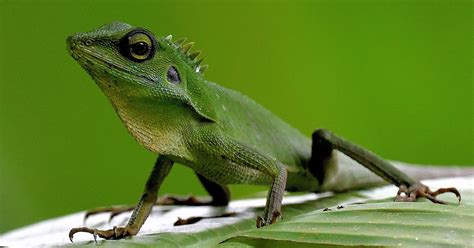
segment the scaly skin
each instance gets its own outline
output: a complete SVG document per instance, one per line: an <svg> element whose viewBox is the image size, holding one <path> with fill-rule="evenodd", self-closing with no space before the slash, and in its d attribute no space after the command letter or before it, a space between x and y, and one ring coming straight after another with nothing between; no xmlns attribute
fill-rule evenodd
<svg viewBox="0 0 474 248"><path fill-rule="evenodd" d="M279 218L282 196L285 189L293 191L314 191L329 190L323 186L327 167L331 165L332 149L350 150L354 147L339 146L337 137L328 136L326 132L319 132L314 138L329 154L319 156L326 159L314 159L311 140L251 99L237 92L206 81L201 74L205 68L195 54L189 53L191 43L183 44L171 41L171 37L161 38L144 29L136 28L124 23L115 22L90 32L76 34L67 38L67 43L70 54L92 77L114 107L118 115L135 139L147 149L160 155L145 188L144 193L127 226L104 231L86 228L71 229L70 237L77 232L88 232L109 239L117 239L137 234L150 212L160 185L175 161L188 166L211 182L216 183L213 187L231 184L257 184L270 186L264 216L257 219L257 226L269 225ZM395 169L381 170L392 165L383 165L368 168L383 178L397 185L412 186L415 182ZM353 157L357 162L366 163L364 151L357 150Z"/></svg>

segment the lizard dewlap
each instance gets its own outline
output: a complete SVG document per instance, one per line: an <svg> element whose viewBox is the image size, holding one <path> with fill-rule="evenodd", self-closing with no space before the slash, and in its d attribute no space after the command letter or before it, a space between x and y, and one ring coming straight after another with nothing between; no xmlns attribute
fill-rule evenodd
<svg viewBox="0 0 474 248"><path fill-rule="evenodd" d="M119 22L114 22L89 32L75 34L67 38L67 48L72 57L85 69L108 99L124 124L135 139L147 149L157 154L158 158L145 186L145 190L127 225L107 230L99 230L87 227L73 228L69 234L71 239L76 232L87 232L106 239L118 239L137 234L157 200L157 194L160 186L176 161L193 169L213 199L207 202L192 198L186 200L172 199L175 203L195 205L227 205L230 198L227 184L249 184L268 185L269 191L263 216L257 218L257 228L277 222L281 214L281 202L285 190L317 192L326 191L341 191L379 185L385 181L400 187L397 201L415 201L417 197L425 197L436 203L443 203L435 197L442 192L451 192L461 197L455 188L444 188L434 192L417 181L423 177L422 169L415 169L404 166L395 166L371 152L325 130L317 130L309 138L245 95L206 80L203 73L206 68L199 52L191 52L194 43L181 40L173 41L171 36L161 37L146 29ZM429 174L430 178L465 173L458 170L438 170L439 173Z"/></svg>

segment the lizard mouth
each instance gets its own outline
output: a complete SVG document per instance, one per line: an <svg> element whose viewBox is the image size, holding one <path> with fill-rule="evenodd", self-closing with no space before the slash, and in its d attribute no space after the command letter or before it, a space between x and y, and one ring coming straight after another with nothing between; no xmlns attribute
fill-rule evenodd
<svg viewBox="0 0 474 248"><path fill-rule="evenodd" d="M126 67L118 65L117 63L112 61L108 58L94 52L88 49L83 47L79 48L75 47L69 47L68 51L73 58L91 75L96 75L100 76L101 72L108 73L107 71L110 70L116 71L126 78L132 77L140 80L141 81L145 81L149 84L154 84L155 82L153 79L145 75L139 75L134 72L130 70ZM103 68L97 68L101 66Z"/></svg>

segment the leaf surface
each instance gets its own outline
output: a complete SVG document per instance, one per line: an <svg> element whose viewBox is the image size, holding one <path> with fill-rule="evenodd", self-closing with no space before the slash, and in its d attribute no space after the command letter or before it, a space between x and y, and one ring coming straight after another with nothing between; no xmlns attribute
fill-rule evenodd
<svg viewBox="0 0 474 248"><path fill-rule="evenodd" d="M181 207L159 206L154 209L138 236L129 239L113 241L98 240L102 246L127 247L140 247L145 246L168 247L318 247L364 246L461 247L473 246L474 228L474 178L443 179L425 181L431 187L456 186L461 191L463 198L462 204L439 205L424 201L412 203L396 203L391 200L397 191L393 185L374 189L337 194L312 194L285 196L283 211L283 219L277 223L260 229L255 228L255 216L263 212L264 198L233 201L227 208L203 207ZM45 221L0 235L0 245L24 246L47 245L72 245L67 236L70 228L84 225L82 221L84 212ZM86 226L103 229L126 224L129 214L121 214L108 224L108 214L100 214L87 221ZM237 216L233 217L206 219L191 225L174 227L173 223L178 217L183 218L194 216L209 216L218 215L226 212L237 212ZM88 234L77 234L74 239L76 245L81 245L95 247L92 236ZM455 196L443 195L440 199L456 203Z"/></svg>

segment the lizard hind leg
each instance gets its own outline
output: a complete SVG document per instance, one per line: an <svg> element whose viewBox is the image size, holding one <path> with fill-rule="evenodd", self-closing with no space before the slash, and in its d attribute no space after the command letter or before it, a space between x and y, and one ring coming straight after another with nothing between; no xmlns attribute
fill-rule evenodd
<svg viewBox="0 0 474 248"><path fill-rule="evenodd" d="M168 195L159 198L154 204L156 206L171 206L169 205L177 206L204 206L208 205L217 206L222 206L220 205L214 205L212 200L199 198L194 196L183 197L172 195ZM92 209L85 212L84 219L84 223L86 223L87 219L92 216L104 213L110 213L108 221L110 223L113 219L115 217L121 214L129 212L134 210L135 205L129 205L127 206L121 206L103 207Z"/></svg>
<svg viewBox="0 0 474 248"><path fill-rule="evenodd" d="M133 205L129 206L125 206L109 207L105 207L97 208L86 211L85 215L84 216L84 223L86 223L87 219L91 216L92 216L103 213L110 213L109 220L107 221L111 222L112 219L116 216L126 212L132 211L135 207L136 206Z"/></svg>
<svg viewBox="0 0 474 248"><path fill-rule="evenodd" d="M167 195L163 197L158 198L154 205L162 206L165 205L188 206L225 206L229 204L230 198L230 193L227 187L215 183L196 173L200 181L204 187L211 197L211 199L200 198L193 196L183 197L172 195ZM92 209L86 212L84 218L84 224L90 216L92 216L103 213L110 213L109 220L107 221L111 222L113 218L123 213L129 212L135 209L135 205L128 206L104 207ZM195 220L200 217L194 217L193 216L193 220ZM210 217L201 217L202 218L212 218ZM179 222L183 224L186 222ZM193 223L198 222L194 221Z"/></svg>
<svg viewBox="0 0 474 248"><path fill-rule="evenodd" d="M198 203L198 206L205 206L203 205L212 206L227 206L230 200L230 192L227 186L221 185L209 180L200 174L196 173L199 179L203 186L210 195L212 199L207 201L201 202ZM228 217L232 217L238 214L234 212L227 212L213 216L193 216L185 219L179 218L174 224L174 226L187 225L193 224L202 220L206 219L210 219Z"/></svg>
<svg viewBox="0 0 474 248"><path fill-rule="evenodd" d="M315 167L312 172L315 173L323 173L322 175L314 175L324 180L324 165L329 161L330 155L333 149L340 151L386 181L400 188L395 201L414 201L418 198L422 197L428 199L434 203L447 204L435 197L444 193L450 192L456 195L460 202L461 196L459 192L456 188L441 188L435 191L431 191L428 187L413 179L384 159L368 150L363 148L340 137L335 135L328 131L323 129L319 129L314 132L312 138L313 138L312 157L310 161L311 166Z"/></svg>

